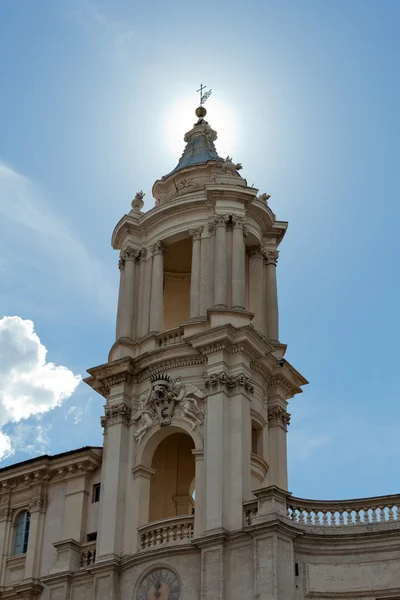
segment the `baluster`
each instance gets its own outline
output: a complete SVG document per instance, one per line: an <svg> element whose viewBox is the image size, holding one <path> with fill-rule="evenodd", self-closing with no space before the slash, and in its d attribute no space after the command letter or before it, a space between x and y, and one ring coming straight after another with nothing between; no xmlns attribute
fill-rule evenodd
<svg viewBox="0 0 400 600"><path fill-rule="evenodd" d="M322 525L325 526L329 525L327 510L322 510Z"/></svg>
<svg viewBox="0 0 400 600"><path fill-rule="evenodd" d="M370 520L369 513L369 508L364 508L363 511L363 520L364 524L369 524L369 518Z"/></svg>
<svg viewBox="0 0 400 600"><path fill-rule="evenodd" d="M360 509L356 509L358 510L355 510L355 524L357 525L361 523L361 513Z"/></svg>
<svg viewBox="0 0 400 600"><path fill-rule="evenodd" d="M348 508L346 511L346 525L348 526L353 525L353 523L352 510Z"/></svg>
<svg viewBox="0 0 400 600"><path fill-rule="evenodd" d="M310 513L311 523L312 525L316 525L317 523L317 514L313 509Z"/></svg>
<svg viewBox="0 0 400 600"><path fill-rule="evenodd" d="M182 524L179 524L177 527L177 538L178 540L182 540Z"/></svg>
<svg viewBox="0 0 400 600"><path fill-rule="evenodd" d="M377 507L372 507L371 510L371 523L376 523L378 522L377 513Z"/></svg>

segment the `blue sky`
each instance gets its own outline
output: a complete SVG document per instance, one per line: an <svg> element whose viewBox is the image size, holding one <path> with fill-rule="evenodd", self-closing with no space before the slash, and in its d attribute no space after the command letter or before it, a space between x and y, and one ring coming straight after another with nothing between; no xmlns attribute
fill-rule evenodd
<svg viewBox="0 0 400 600"><path fill-rule="evenodd" d="M278 274L282 341L288 344L287 359L309 379L310 385L290 403L289 463L290 489L297 496L316 498L361 497L399 492L400 450L398 371L400 328L398 176L400 148L399 86L400 4L396 1L285 1L203 3L192 8L190 3L154 1L140 4L126 0L23 0L0 3L0 315L21 317L3 322L1 360L14 360L18 377L11 382L6 368L0 369L0 384L11 400L0 409L2 466L45 452L54 453L88 444L101 445L100 418L103 400L77 379L89 367L105 362L113 340L118 280L117 256L110 246L111 232L139 189L146 191L146 209L150 209L152 183L175 166L193 117L179 118L179 102L196 107L196 91L201 81L214 89L208 104L208 121L220 133L216 148L243 163L243 177L271 196L270 205L279 218L290 223L281 251ZM45 396L17 409L12 400L45 371L52 381ZM35 335L26 320L34 322Z"/></svg>

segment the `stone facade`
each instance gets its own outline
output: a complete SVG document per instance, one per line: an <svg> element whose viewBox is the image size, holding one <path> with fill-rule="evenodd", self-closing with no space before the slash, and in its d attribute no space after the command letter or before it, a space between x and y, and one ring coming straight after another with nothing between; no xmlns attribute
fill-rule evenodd
<svg viewBox="0 0 400 600"><path fill-rule="evenodd" d="M104 398L104 448L86 448L53 457L41 457L0 470L0 598L35 600L141 600L155 598L175 600L300 600L307 599L378 600L400 598L400 496L333 502L298 499L288 493L286 439L290 416L287 403L307 382L285 358L286 346L280 342L276 274L279 247L288 225L276 219L268 204L269 194L260 194L239 175L240 164L218 157L214 145L216 134L206 122L204 108L200 109L198 121L185 137L187 146L176 169L153 185L154 208L143 214L143 191L136 194L131 211L118 222L112 237L113 247L119 251L120 287L115 340L106 363L89 369L86 383ZM16 539L25 526L26 546L16 546Z"/></svg>

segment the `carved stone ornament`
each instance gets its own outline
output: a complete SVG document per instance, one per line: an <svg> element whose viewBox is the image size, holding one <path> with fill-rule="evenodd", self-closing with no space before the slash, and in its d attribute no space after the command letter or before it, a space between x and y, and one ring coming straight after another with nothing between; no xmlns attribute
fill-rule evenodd
<svg viewBox="0 0 400 600"><path fill-rule="evenodd" d="M132 201L131 205L134 211L139 211L143 208L144 204L143 197L144 199L145 194L143 191L139 191L141 192L136 193L135 197Z"/></svg>
<svg viewBox="0 0 400 600"><path fill-rule="evenodd" d="M271 195L266 193L263 193L258 196L257 195L257 200L258 200L267 204L268 204L268 200L270 199Z"/></svg>
<svg viewBox="0 0 400 600"><path fill-rule="evenodd" d="M273 251L264 249L263 247L262 252L265 263L268 265L272 265L276 266L278 261L279 253L279 252L275 250Z"/></svg>
<svg viewBox="0 0 400 600"><path fill-rule="evenodd" d="M241 163L234 163L232 158L228 155L224 161L224 162L217 163L217 167L222 169L224 173L228 174L237 175L238 175L237 171L241 170L243 168Z"/></svg>
<svg viewBox="0 0 400 600"><path fill-rule="evenodd" d="M129 246L120 252L120 256L118 264L118 266L120 270L124 270L126 261L131 260L135 261L135 260L139 258L140 256L141 251Z"/></svg>
<svg viewBox="0 0 400 600"><path fill-rule="evenodd" d="M198 186L193 182L193 178L190 178L186 177L176 182L176 188L178 192L185 191L183 192L187 193L195 189Z"/></svg>
<svg viewBox="0 0 400 600"><path fill-rule="evenodd" d="M131 410L129 406L122 402L114 404L108 405L105 408L105 415L101 419L101 423L102 427L106 427L112 425L122 423L129 424L131 414Z"/></svg>
<svg viewBox="0 0 400 600"><path fill-rule="evenodd" d="M5 521L11 519L12 513L12 509L7 505L1 505L0 508L0 521Z"/></svg>
<svg viewBox="0 0 400 600"><path fill-rule="evenodd" d="M214 232L217 227L226 227L229 222L230 219L230 215L214 215L210 221L208 227L210 232Z"/></svg>
<svg viewBox="0 0 400 600"><path fill-rule="evenodd" d="M242 391L252 394L254 393L254 387L251 381L248 377L243 374L241 374L234 376L228 376L226 373L222 372L220 373L211 375L207 381L206 379L205 385L206 389L211 390L215 390L219 388L226 388L230 394L235 393Z"/></svg>
<svg viewBox="0 0 400 600"><path fill-rule="evenodd" d="M170 425L174 416L176 407L179 406L180 410L181 418L190 424L191 428L194 430L201 425L204 419L204 412L200 407L198 402L204 400L204 394L195 386L191 384L185 384L178 378L174 379L166 375L158 375L151 377L151 389L141 394L139 398L139 403L137 412L133 415L132 420L137 423L137 429L134 436L139 443L149 429L151 429L156 422L161 426L166 426Z"/></svg>
<svg viewBox="0 0 400 600"><path fill-rule="evenodd" d="M29 510L31 513L34 512L45 512L45 511L47 507L47 497L43 496L37 496L32 498L31 498L29 502Z"/></svg>
<svg viewBox="0 0 400 600"><path fill-rule="evenodd" d="M150 249L153 255L160 254L164 254L166 250L164 243L162 241L158 241L150 247Z"/></svg>
<svg viewBox="0 0 400 600"><path fill-rule="evenodd" d="M202 226L195 229L189 229L189 236L193 238L194 242L196 240L200 240L203 232L204 226L203 228Z"/></svg>
<svg viewBox="0 0 400 600"><path fill-rule="evenodd" d="M286 431L288 426L290 422L290 415L285 409L280 406L273 406L268 411L268 423L271 427L278 426Z"/></svg>

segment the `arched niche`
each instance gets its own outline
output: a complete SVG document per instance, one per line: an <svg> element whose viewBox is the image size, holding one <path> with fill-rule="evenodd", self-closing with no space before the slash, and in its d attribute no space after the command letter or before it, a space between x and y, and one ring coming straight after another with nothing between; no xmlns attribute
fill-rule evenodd
<svg viewBox="0 0 400 600"><path fill-rule="evenodd" d="M190 287L191 273L192 251L192 241L190 237L186 237L177 241L168 244L164 260L164 291L163 314L163 330L169 330L177 327L190 319Z"/></svg>

